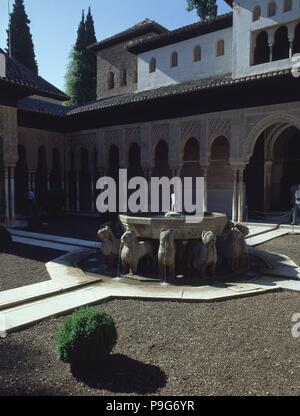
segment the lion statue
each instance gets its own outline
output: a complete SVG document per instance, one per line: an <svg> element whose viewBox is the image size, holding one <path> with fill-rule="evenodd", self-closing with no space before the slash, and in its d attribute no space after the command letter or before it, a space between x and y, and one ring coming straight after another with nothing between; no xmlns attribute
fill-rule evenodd
<svg viewBox="0 0 300 416"><path fill-rule="evenodd" d="M160 233L160 244L158 253L158 257L159 271L161 277L167 277L168 275L172 278L175 278L175 264L176 248L174 240L174 232L170 229L162 229Z"/></svg>
<svg viewBox="0 0 300 416"><path fill-rule="evenodd" d="M136 234L134 230L129 230L122 235L121 241L122 247L121 254L121 258L125 274L136 274L139 262L142 258L147 257L153 264L153 250L151 244L147 242L142 241L138 241Z"/></svg>
<svg viewBox="0 0 300 416"><path fill-rule="evenodd" d="M225 261L228 265L232 271L236 272L240 271L242 259L247 249L245 238L249 233L249 228L243 225L238 223L228 222L222 234L217 239L217 250L219 258Z"/></svg>
<svg viewBox="0 0 300 416"><path fill-rule="evenodd" d="M200 273L201 277L210 276L215 276L218 257L217 258L216 241L216 235L211 231L203 232L202 235L201 241L191 241L188 246L187 253L187 265L189 270L196 270Z"/></svg>
<svg viewBox="0 0 300 416"><path fill-rule="evenodd" d="M108 257L117 257L119 256L120 246L120 240L115 237L112 230L109 226L105 226L105 227L99 230L98 233L98 237L102 244L100 250L103 256Z"/></svg>

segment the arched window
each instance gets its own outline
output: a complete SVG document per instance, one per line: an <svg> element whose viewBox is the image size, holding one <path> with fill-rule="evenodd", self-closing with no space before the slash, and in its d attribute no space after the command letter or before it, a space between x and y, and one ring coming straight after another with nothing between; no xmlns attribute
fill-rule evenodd
<svg viewBox="0 0 300 416"><path fill-rule="evenodd" d="M284 59L289 58L289 53L290 43L288 37L288 30L286 26L281 26L275 33L273 49L273 61L281 60Z"/></svg>
<svg viewBox="0 0 300 416"><path fill-rule="evenodd" d="M276 15L277 10L277 6L275 1L271 1L268 5L268 17L271 17Z"/></svg>
<svg viewBox="0 0 300 416"><path fill-rule="evenodd" d="M293 7L293 1L291 0L284 0L284 7L283 11L286 12L291 11Z"/></svg>
<svg viewBox="0 0 300 416"><path fill-rule="evenodd" d="M261 8L260 6L256 6L253 11L253 21L256 21L260 19L261 15Z"/></svg>
<svg viewBox="0 0 300 416"><path fill-rule="evenodd" d="M157 59L153 58L150 60L149 67L149 73L153 73L156 72L156 67L157 65L156 60Z"/></svg>
<svg viewBox="0 0 300 416"><path fill-rule="evenodd" d="M201 59L201 48L199 45L195 47L193 53L194 62L200 61Z"/></svg>
<svg viewBox="0 0 300 416"><path fill-rule="evenodd" d="M300 53L300 23L296 26L295 31L295 35L293 43L293 54Z"/></svg>
<svg viewBox="0 0 300 416"><path fill-rule="evenodd" d="M222 56L224 56L225 52L225 43L223 39L222 39L217 42L216 55L217 57Z"/></svg>
<svg viewBox="0 0 300 416"><path fill-rule="evenodd" d="M113 88L114 90L115 84L115 77L113 72L110 72L108 75L108 89L112 90Z"/></svg>
<svg viewBox="0 0 300 416"><path fill-rule="evenodd" d="M268 33L265 31L263 31L258 34L256 41L254 52L254 60L253 64L255 65L262 64L270 61L270 50L268 42Z"/></svg>
<svg viewBox="0 0 300 416"><path fill-rule="evenodd" d="M177 67L178 65L178 53L175 51L174 51L171 56L171 65L172 69L173 67Z"/></svg>
<svg viewBox="0 0 300 416"><path fill-rule="evenodd" d="M121 71L120 82L120 86L122 87L127 85L127 73L126 69L122 69Z"/></svg>

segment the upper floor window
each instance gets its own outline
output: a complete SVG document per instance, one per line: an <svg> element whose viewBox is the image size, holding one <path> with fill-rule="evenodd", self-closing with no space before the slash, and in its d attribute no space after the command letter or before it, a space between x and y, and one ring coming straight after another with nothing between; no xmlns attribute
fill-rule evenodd
<svg viewBox="0 0 300 416"><path fill-rule="evenodd" d="M113 72L110 72L108 75L108 89L114 89L115 85L115 76Z"/></svg>
<svg viewBox="0 0 300 416"><path fill-rule="evenodd" d="M222 39L217 42L216 55L217 57L222 56L226 55L225 54L225 43L223 39Z"/></svg>
<svg viewBox="0 0 300 416"><path fill-rule="evenodd" d="M280 26L275 33L273 46L272 51L272 60L274 61L281 60L289 58L290 43L289 41L288 32L288 28L285 26Z"/></svg>
<svg viewBox="0 0 300 416"><path fill-rule="evenodd" d="M134 70L133 75L133 82L136 83L138 82L138 74L137 70Z"/></svg>
<svg viewBox="0 0 300 416"><path fill-rule="evenodd" d="M151 73L156 72L157 62L156 64L156 60L157 59L153 58L150 60L149 67L149 73Z"/></svg>
<svg viewBox="0 0 300 416"><path fill-rule="evenodd" d="M171 67L177 67L178 65L178 54L176 51L172 53L171 58Z"/></svg>
<svg viewBox="0 0 300 416"><path fill-rule="evenodd" d="M127 84L127 73L126 69L123 69L121 70L120 83L121 88L122 86L126 86Z"/></svg>
<svg viewBox="0 0 300 416"><path fill-rule="evenodd" d="M291 11L293 7L293 0L284 0L284 10L282 11L286 12Z"/></svg>
<svg viewBox="0 0 300 416"><path fill-rule="evenodd" d="M268 33L265 31L261 31L263 32L258 33L256 38L254 51L254 55L253 64L256 65L266 63L270 61L270 49L268 39Z"/></svg>
<svg viewBox="0 0 300 416"><path fill-rule="evenodd" d="M195 47L193 53L194 62L200 61L201 59L201 48L199 45Z"/></svg>
<svg viewBox="0 0 300 416"><path fill-rule="evenodd" d="M275 1L271 1L268 5L268 17L271 17L276 15L277 7L276 3Z"/></svg>
<svg viewBox="0 0 300 416"><path fill-rule="evenodd" d="M261 15L261 8L260 6L256 6L253 11L253 21L256 21L260 19Z"/></svg>

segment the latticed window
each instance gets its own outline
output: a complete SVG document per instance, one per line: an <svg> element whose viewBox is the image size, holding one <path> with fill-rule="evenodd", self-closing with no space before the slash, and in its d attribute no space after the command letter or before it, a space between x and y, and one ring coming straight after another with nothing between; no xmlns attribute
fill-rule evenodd
<svg viewBox="0 0 300 416"><path fill-rule="evenodd" d="M194 50L194 62L200 61L201 59L201 48L199 45L195 47Z"/></svg>
<svg viewBox="0 0 300 416"><path fill-rule="evenodd" d="M260 19L261 15L261 8L260 6L256 6L253 11L253 21L256 21Z"/></svg>
<svg viewBox="0 0 300 416"><path fill-rule="evenodd" d="M108 75L108 89L114 89L115 85L115 77L113 72L110 72Z"/></svg>
<svg viewBox="0 0 300 416"><path fill-rule="evenodd" d="M178 54L177 52L173 52L171 56L171 67L177 67L178 65Z"/></svg>
<svg viewBox="0 0 300 416"><path fill-rule="evenodd" d="M154 58L153 57L150 61L149 68L149 72L152 73L156 71L156 59Z"/></svg>
<svg viewBox="0 0 300 416"><path fill-rule="evenodd" d="M124 69L121 71L120 84L121 88L122 86L126 86L127 84L127 73L126 69Z"/></svg>
<svg viewBox="0 0 300 416"><path fill-rule="evenodd" d="M271 1L268 5L268 17L271 17L276 15L277 10L277 6L275 1Z"/></svg>
<svg viewBox="0 0 300 416"><path fill-rule="evenodd" d="M216 51L216 55L217 57L222 56L225 54L225 43L223 39L222 39L218 41Z"/></svg>
<svg viewBox="0 0 300 416"><path fill-rule="evenodd" d="M287 12L292 10L293 6L293 0L284 0L284 12Z"/></svg>

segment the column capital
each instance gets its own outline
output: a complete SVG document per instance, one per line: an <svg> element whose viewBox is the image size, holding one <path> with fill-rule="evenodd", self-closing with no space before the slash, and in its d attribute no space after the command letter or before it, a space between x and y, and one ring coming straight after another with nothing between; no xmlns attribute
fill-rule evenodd
<svg viewBox="0 0 300 416"><path fill-rule="evenodd" d="M229 160L229 164L233 170L239 171L240 170L245 170L247 165L247 163L243 162L238 162L233 160Z"/></svg>

